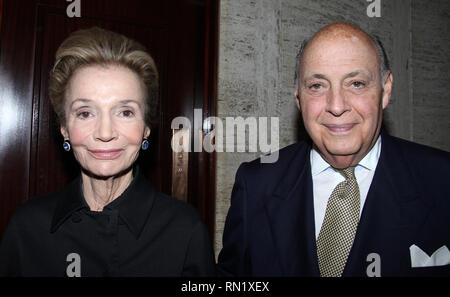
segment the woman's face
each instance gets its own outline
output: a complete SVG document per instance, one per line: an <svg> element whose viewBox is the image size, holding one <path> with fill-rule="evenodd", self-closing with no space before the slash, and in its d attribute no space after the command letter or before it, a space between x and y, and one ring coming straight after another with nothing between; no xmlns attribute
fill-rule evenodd
<svg viewBox="0 0 450 297"><path fill-rule="evenodd" d="M61 132L64 138L70 140L75 157L83 169L97 176L105 178L113 176L129 168L137 159L143 138L149 136L150 128L144 123L145 97L145 87L137 75L129 69L119 66L87 66L76 71L69 82L66 94L65 110L66 118L66 125L61 127Z"/></svg>

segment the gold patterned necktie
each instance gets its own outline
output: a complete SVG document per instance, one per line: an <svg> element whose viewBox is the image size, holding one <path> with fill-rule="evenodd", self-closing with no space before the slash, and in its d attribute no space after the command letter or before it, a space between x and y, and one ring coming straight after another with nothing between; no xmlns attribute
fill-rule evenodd
<svg viewBox="0 0 450 297"><path fill-rule="evenodd" d="M360 195L359 188L354 173L354 166L338 171L344 176L346 180L338 184L334 189L328 201L325 216L317 241L317 250L320 273L321 277L340 277L343 271L351 248L354 240L359 219L360 205Z"/></svg>

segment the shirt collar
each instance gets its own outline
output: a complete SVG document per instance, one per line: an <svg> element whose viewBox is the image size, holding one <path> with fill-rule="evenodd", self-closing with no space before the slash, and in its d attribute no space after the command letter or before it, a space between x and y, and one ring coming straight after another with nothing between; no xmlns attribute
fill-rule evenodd
<svg viewBox="0 0 450 297"><path fill-rule="evenodd" d="M369 152L359 163L358 165L360 165L364 167L369 170L375 170L380 156L381 150L381 137L379 134L377 141Z"/></svg>
<svg viewBox="0 0 450 297"><path fill-rule="evenodd" d="M139 169L136 168L134 178L126 190L118 197L103 208L109 210L118 210L120 217L137 239L139 237L147 221L154 199L156 191L143 175L139 173ZM59 198L54 214L51 227L51 233L55 232L73 213L88 206L82 194L81 187L82 186L81 177L79 177L71 183L62 191L61 195L57 195Z"/></svg>
<svg viewBox="0 0 450 297"><path fill-rule="evenodd" d="M322 157L313 146L312 150L311 148L310 158L311 166L311 170L312 176L314 176L324 171L330 167L331 167Z"/></svg>
<svg viewBox="0 0 450 297"><path fill-rule="evenodd" d="M359 163L358 165L363 167L369 170L375 170L380 156L381 150L381 136L379 136L375 144ZM322 157L313 146L310 155L311 169L312 177L322 172L331 167Z"/></svg>

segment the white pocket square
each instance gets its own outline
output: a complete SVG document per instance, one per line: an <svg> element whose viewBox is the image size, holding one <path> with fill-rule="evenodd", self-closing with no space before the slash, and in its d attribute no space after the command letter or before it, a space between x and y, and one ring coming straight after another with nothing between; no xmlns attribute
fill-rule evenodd
<svg viewBox="0 0 450 297"><path fill-rule="evenodd" d="M430 256L417 246L414 244L409 247L411 260L411 267L414 268L419 267L423 267L442 266L450 264L450 252L446 245L443 246L438 249Z"/></svg>

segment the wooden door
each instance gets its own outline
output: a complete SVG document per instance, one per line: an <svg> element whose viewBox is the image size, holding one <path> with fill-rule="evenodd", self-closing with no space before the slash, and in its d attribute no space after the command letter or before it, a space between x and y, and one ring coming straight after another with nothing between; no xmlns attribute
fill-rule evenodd
<svg viewBox="0 0 450 297"><path fill-rule="evenodd" d="M3 233L12 214L21 203L30 197L46 194L62 188L80 172L72 154L63 153L57 120L47 97L48 75L54 61L54 55L58 46L72 31L97 26L121 33L136 40L145 45L155 60L160 74L160 102L157 113L159 119L152 124L151 149L141 154L138 161L143 172L160 191L172 195L172 176L173 160L170 142L172 137L171 120L178 116L185 116L193 122L194 108L201 109L204 118L215 115L215 95L217 48L217 22L218 0L179 0L175 1L147 0L79 0L81 17L68 17L67 8L72 3L65 0L3 0L0 4L1 11L0 44L0 238ZM183 187L187 191L184 199L198 209L208 226L212 237L214 229L214 154L200 153L189 153L187 180ZM191 130L191 139L195 134Z"/></svg>

